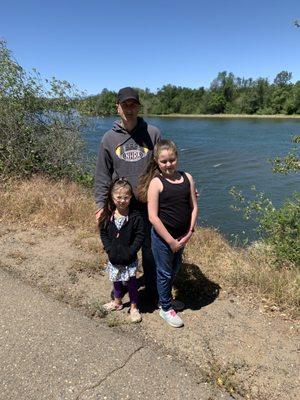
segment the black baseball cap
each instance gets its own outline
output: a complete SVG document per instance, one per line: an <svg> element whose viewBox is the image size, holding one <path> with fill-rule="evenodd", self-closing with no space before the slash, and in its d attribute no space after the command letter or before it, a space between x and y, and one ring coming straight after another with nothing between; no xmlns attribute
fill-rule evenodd
<svg viewBox="0 0 300 400"><path fill-rule="evenodd" d="M140 104L139 97L139 95L137 91L130 87L127 87L120 89L117 96L117 103L121 103L125 101L130 99L134 100L139 104Z"/></svg>

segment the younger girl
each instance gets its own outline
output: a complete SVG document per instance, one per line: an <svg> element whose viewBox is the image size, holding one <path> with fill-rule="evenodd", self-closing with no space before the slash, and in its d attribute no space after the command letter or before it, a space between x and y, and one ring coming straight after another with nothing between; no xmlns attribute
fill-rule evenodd
<svg viewBox="0 0 300 400"><path fill-rule="evenodd" d="M137 252L141 247L143 242L144 236L143 220L137 211L130 211L130 203L133 193L130 183L126 179L122 178L113 181L109 189L104 209L99 222L101 239L109 259L107 267L109 278L113 283L115 299L109 303L105 304L104 307L107 311L120 310L123 308L122 301L122 282L126 281L127 283L130 301L130 317L132 322L140 322L142 318L137 307L137 300L138 296L136 276L135 277L138 263L137 258Z"/></svg>
<svg viewBox="0 0 300 400"><path fill-rule="evenodd" d="M173 280L180 267L182 260L182 255L184 247L191 237L195 226L197 215L197 203L193 178L190 174L183 172L177 170L178 154L175 144L169 140L162 140L156 144L154 151L154 158L146 173L141 179L140 183L145 187L149 186L147 195L149 218L153 226L151 238L152 244L152 250L156 265L157 273L157 284L160 306L160 316L170 325L174 327L179 327L183 325L183 321L176 313L172 306L172 301L171 292ZM142 198L143 190L140 188L140 194Z"/></svg>

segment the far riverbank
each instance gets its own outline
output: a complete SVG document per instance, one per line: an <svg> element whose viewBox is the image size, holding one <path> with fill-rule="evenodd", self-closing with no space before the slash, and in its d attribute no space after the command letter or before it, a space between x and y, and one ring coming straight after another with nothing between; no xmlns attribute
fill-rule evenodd
<svg viewBox="0 0 300 400"><path fill-rule="evenodd" d="M273 115L266 115L244 114L163 114L159 115L153 114L143 114L143 116L152 117L175 118L198 118L227 119L300 119L300 115L296 114L290 115L277 114Z"/></svg>
<svg viewBox="0 0 300 400"><path fill-rule="evenodd" d="M246 114L178 114L174 113L170 114L156 114L140 113L140 116L147 118L149 117L158 118L182 118L213 119L274 119L291 120L300 119L300 114L286 115L280 114L268 115ZM113 117L117 119L120 117L116 114L104 115L104 116L86 112L80 112L80 113L87 116L94 117L103 117L108 118Z"/></svg>

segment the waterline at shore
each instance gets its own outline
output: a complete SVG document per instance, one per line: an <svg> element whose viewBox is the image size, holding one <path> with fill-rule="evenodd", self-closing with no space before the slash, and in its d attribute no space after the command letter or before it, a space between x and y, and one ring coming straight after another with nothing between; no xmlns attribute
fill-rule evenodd
<svg viewBox="0 0 300 400"><path fill-rule="evenodd" d="M300 115L297 114L289 115L278 114L274 115L268 115L246 114L163 114L159 115L155 114L147 114L148 117L152 117L173 118L192 118L227 119L300 119ZM142 116L146 116L145 114Z"/></svg>

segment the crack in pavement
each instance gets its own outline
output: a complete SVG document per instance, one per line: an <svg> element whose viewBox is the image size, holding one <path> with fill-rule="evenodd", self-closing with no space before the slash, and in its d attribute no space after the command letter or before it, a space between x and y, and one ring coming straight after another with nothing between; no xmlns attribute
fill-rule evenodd
<svg viewBox="0 0 300 400"><path fill-rule="evenodd" d="M75 400L79 400L82 395L89 390L95 389L95 388L99 386L106 380L114 373L117 371L118 371L125 367L126 365L137 352L144 348L144 346L140 346L128 356L126 360L119 366L108 372L101 380L97 382L92 385L82 389L79 393L75 398Z"/></svg>

